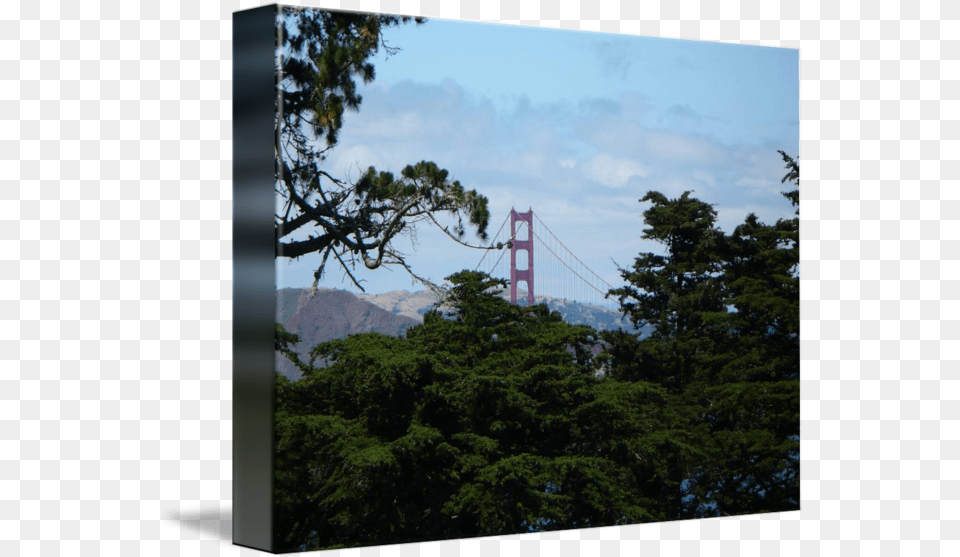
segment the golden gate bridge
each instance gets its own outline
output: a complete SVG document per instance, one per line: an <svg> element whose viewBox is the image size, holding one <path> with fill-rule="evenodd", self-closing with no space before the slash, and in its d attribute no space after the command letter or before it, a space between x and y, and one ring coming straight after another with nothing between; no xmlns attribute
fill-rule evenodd
<svg viewBox="0 0 960 557"><path fill-rule="evenodd" d="M611 309L617 309L616 299L606 299L605 294L613 287L572 252L539 218L531 209L523 214L512 209L492 241L493 246L499 243L510 246L509 250L487 251L475 269L496 278L509 279L510 302L525 301L527 306L538 303L546 298L576 302Z"/></svg>

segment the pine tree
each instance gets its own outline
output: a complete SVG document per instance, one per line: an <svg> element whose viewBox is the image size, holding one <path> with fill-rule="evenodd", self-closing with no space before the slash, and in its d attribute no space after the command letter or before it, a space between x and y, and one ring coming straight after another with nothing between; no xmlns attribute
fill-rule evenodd
<svg viewBox="0 0 960 557"><path fill-rule="evenodd" d="M358 91L357 79L367 84L376 78L372 58L382 50L391 56L400 50L387 44L384 34L387 29L410 22L411 17L284 7L278 19L278 41L281 63L278 73L278 110L276 140L278 210L275 225L276 257L297 258L313 254L320 255L313 287L323 276L328 260L339 267L363 290L353 271L359 265L372 270L385 265L399 266L420 282L435 286L408 266L405 255L395 247L393 239L414 234L419 225L437 226L455 241L478 248L465 240L467 230L472 228L480 241L486 241L489 216L487 197L466 188L446 170L427 160L405 166L398 175L368 167L353 181L327 172L324 163L330 151L336 147L347 110L358 111L363 100ZM445 214L456 223L445 226L436 218Z"/></svg>

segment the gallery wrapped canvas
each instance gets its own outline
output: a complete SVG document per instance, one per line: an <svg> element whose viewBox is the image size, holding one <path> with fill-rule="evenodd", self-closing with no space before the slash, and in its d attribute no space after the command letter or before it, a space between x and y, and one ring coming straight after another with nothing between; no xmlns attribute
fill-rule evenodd
<svg viewBox="0 0 960 557"><path fill-rule="evenodd" d="M798 53L793 50L472 23L300 7L268 6L234 13L234 542L274 553L368 546L799 510L799 113Z"/></svg>

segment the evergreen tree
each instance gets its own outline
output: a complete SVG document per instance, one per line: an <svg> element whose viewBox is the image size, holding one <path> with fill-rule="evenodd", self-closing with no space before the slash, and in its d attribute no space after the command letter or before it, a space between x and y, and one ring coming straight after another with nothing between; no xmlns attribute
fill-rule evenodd
<svg viewBox="0 0 960 557"><path fill-rule="evenodd" d="M636 327L653 326L651 334L642 340L621 331L603 334L612 357L611 374L622 381L648 381L667 388L669 413L664 423L664 444L661 451L668 464L662 471L658 504L668 520L695 517L699 507L693 495L705 463L710 457L702 396L706 380L705 371L713 365L725 311L719 250L723 243L723 233L715 227L716 210L685 192L679 198L670 199L658 192L650 192L639 201L653 203L643 214L646 225L642 237L664 245L663 253L641 253L630 269L620 268L621 275L628 284L609 293L618 299L623 312Z"/></svg>
<svg viewBox="0 0 960 557"><path fill-rule="evenodd" d="M716 445L716 468L704 493L720 513L729 515L799 509L799 495L799 255L798 218L780 219L775 225L765 225L750 213L727 239L724 266L724 281L727 286L727 304L734 310L727 314L728 341L721 357L723 364L706 393L710 406L711 438ZM799 205L799 164L781 151L789 171L783 180L797 187L782 194L795 206Z"/></svg>
<svg viewBox="0 0 960 557"><path fill-rule="evenodd" d="M621 382L597 377L598 363L591 349L599 341L593 329L568 324L544 306L518 307L495 295L504 283L479 273L463 272L450 277L452 297L447 308L432 311L402 339L366 333L318 345L311 355L328 363L323 368L306 367L304 378L294 383L277 376L277 545L281 550L354 546L634 523L668 518L658 506L664 490L659 479L668 465L663 456L666 392L648 382Z"/></svg>
<svg viewBox="0 0 960 557"><path fill-rule="evenodd" d="M799 507L799 336L798 219L780 220L774 225L764 225L752 214L728 237L715 227L716 212L710 206L685 194L674 200L652 191L639 201L653 203L644 213L644 238L659 241L664 247L664 254L640 253L631 268L620 270L627 285L609 292L620 301L621 310L636 325L652 324L654 332L644 340L621 331L604 333L612 375L626 381L650 381L668 388L672 420L663 423L669 429L672 450L664 454L671 458L664 484L671 491L661 502L671 518L741 514L795 509ZM781 151L789 171L784 180L799 185L799 164ZM795 206L799 204L798 189L783 193Z"/></svg>
<svg viewBox="0 0 960 557"><path fill-rule="evenodd" d="M725 311L720 275L722 262L720 252L723 241L722 232L715 227L716 211L710 205L690 196L690 192L684 192L678 199L669 199L658 192L650 192L639 201L653 203L642 215L648 227L643 230L642 238L656 241L664 246L665 254L641 253L630 269L619 269L627 284L610 292L619 301L621 309L636 327L651 325L653 329L646 342L639 345L638 361L644 365L635 369L640 374L635 378L650 380L670 388L675 392L682 392L695 378L695 374L703 365L703 359L713 352L719 318Z"/></svg>
<svg viewBox="0 0 960 557"><path fill-rule="evenodd" d="M383 37L386 29L409 22L411 17L284 7L278 19L278 44L281 61L278 78L277 159L276 189L279 200L275 223L276 257L297 258L311 254L320 254L314 285L321 279L330 255L360 290L364 290L352 272L358 264L373 270L383 265L399 266L429 286L430 281L415 274L393 242L396 237L413 234L420 223L438 227L454 240L465 244L466 229L473 228L480 240L486 240L489 215L487 198L451 179L448 171L427 160L405 166L398 176L369 167L352 182L326 172L323 164L330 150L336 147L346 110L358 111L362 101L356 79L369 83L375 78L375 68L371 60L382 49L390 56L400 49L388 45ZM441 213L450 216L456 223L447 227L436 219Z"/></svg>

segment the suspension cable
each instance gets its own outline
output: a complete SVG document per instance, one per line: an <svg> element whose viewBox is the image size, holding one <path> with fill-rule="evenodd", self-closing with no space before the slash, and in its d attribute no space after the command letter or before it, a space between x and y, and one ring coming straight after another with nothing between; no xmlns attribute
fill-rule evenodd
<svg viewBox="0 0 960 557"><path fill-rule="evenodd" d="M538 236L534 234L533 236L540 242L540 244L553 254L562 264L588 286L599 293L605 296L605 293L599 289L568 265ZM584 265L585 268L590 269Z"/></svg>
<svg viewBox="0 0 960 557"><path fill-rule="evenodd" d="M609 289L613 289L613 286L601 277L588 266L584 263L568 248L557 237L542 220L537 217L537 220L540 224L564 249L568 253L588 271L607 286Z"/></svg>
<svg viewBox="0 0 960 557"><path fill-rule="evenodd" d="M509 214L504 220L500 228L493 238L495 242L499 237L500 233L503 229L506 223L509 218ZM485 250L484 254L477 266L475 267L474 271L477 271L482 264L486 256L490 250ZM501 259L503 254L503 250L498 250L501 251ZM494 265L495 268L498 262L499 264L499 258L497 262Z"/></svg>

